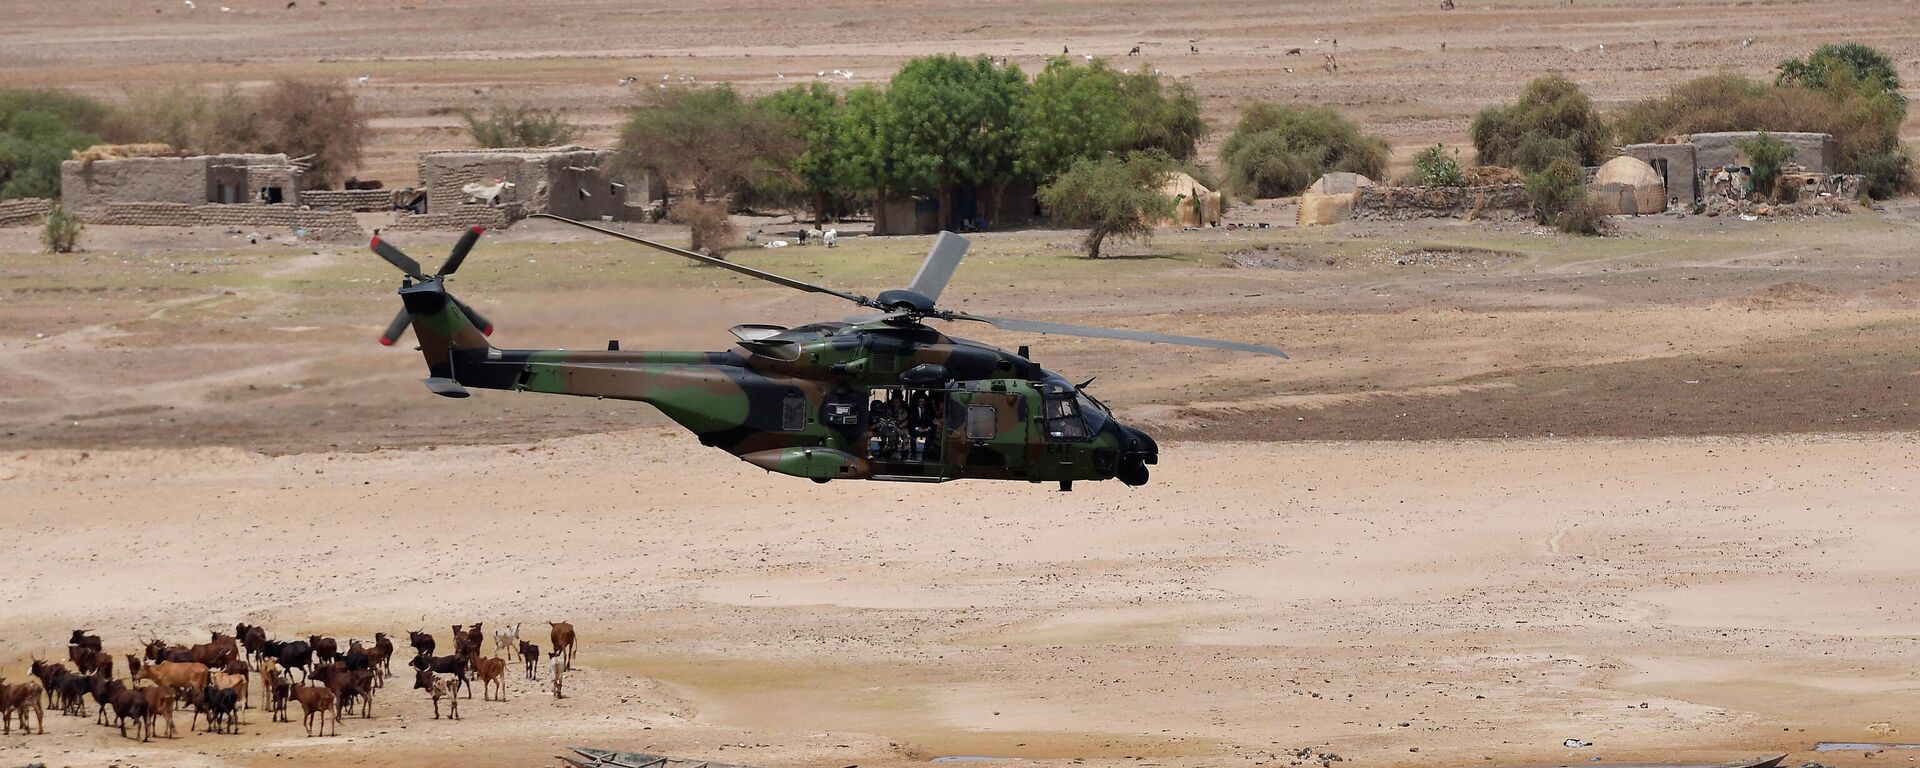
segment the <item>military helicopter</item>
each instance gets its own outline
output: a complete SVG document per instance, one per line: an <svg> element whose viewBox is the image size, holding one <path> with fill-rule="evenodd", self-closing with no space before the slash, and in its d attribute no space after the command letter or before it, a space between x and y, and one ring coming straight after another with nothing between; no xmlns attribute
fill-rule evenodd
<svg viewBox="0 0 1920 768"><path fill-rule="evenodd" d="M793 289L838 298L877 313L790 328L751 323L732 326L738 349L721 352L627 351L611 340L604 351L499 349L489 343L493 323L448 292L446 280L458 270L484 230L474 226L457 241L443 267L432 276L402 250L376 236L370 248L406 275L398 292L404 305L380 340L390 346L411 326L428 365L427 389L444 397L465 398L470 387L643 401L655 407L701 440L766 470L825 483L834 480L941 482L965 478L1054 482L1067 491L1075 481L1117 479L1129 486L1144 485L1158 459L1158 444L1146 433L1120 423L1105 405L1060 375L1031 362L1026 345L1016 353L948 335L926 324L928 320L980 322L1006 330L1197 346L1286 357L1280 349L1247 343L978 315L938 307L936 302L969 248L968 239L942 231L910 285L866 298L549 213L535 215Z"/></svg>

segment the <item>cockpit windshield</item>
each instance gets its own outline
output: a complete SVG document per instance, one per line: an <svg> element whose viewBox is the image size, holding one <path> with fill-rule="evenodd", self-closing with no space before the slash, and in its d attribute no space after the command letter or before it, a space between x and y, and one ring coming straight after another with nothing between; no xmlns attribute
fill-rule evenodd
<svg viewBox="0 0 1920 768"><path fill-rule="evenodd" d="M1108 419L1106 409L1059 377L1051 376L1042 384L1046 437L1051 440L1085 440L1097 435Z"/></svg>

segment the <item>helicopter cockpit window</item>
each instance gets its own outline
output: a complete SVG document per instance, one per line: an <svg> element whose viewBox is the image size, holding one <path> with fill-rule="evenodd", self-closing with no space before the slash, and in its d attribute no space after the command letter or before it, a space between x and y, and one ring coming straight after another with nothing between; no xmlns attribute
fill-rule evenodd
<svg viewBox="0 0 1920 768"><path fill-rule="evenodd" d="M807 423L808 402L804 395L798 392L790 392L784 398L782 404L782 431L803 431Z"/></svg>
<svg viewBox="0 0 1920 768"><path fill-rule="evenodd" d="M1044 394L1045 422L1046 435L1050 439L1075 440L1087 439L1090 435L1086 421L1082 417L1078 404L1072 393L1061 391L1052 391Z"/></svg>

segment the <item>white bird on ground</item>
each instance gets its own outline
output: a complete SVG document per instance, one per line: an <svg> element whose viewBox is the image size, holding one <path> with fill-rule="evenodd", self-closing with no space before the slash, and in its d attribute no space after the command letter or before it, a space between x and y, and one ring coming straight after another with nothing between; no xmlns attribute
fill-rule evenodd
<svg viewBox="0 0 1920 768"><path fill-rule="evenodd" d="M197 6L192 0L184 0L185 6L190 10L195 10Z"/></svg>
<svg viewBox="0 0 1920 768"><path fill-rule="evenodd" d="M776 73L776 79L784 79L784 74L782 73Z"/></svg>
<svg viewBox="0 0 1920 768"><path fill-rule="evenodd" d="M1742 43L1742 47L1748 47L1752 45L1755 39L1750 37L1745 39Z"/></svg>
<svg viewBox="0 0 1920 768"><path fill-rule="evenodd" d="M370 82L371 78L369 75L364 75L357 78L357 83L360 85L366 85Z"/></svg>
<svg viewBox="0 0 1920 768"><path fill-rule="evenodd" d="M1083 59L1087 61L1092 61L1095 57L1091 54L1083 54Z"/></svg>
<svg viewBox="0 0 1920 768"><path fill-rule="evenodd" d="M227 6L221 6L220 11L224 13L228 13L233 12L231 8Z"/></svg>
<svg viewBox="0 0 1920 768"><path fill-rule="evenodd" d="M624 86L629 85L637 81L637 78L633 76L627 76L620 79L619 85Z"/></svg>
<svg viewBox="0 0 1920 768"><path fill-rule="evenodd" d="M816 71L816 77L826 77L826 72L824 71Z"/></svg>
<svg viewBox="0 0 1920 768"><path fill-rule="evenodd" d="M1606 49L1605 43L1598 44L1598 52L1604 53Z"/></svg>
<svg viewBox="0 0 1920 768"><path fill-rule="evenodd" d="M670 79L670 75L664 74L660 78L661 81L666 81Z"/></svg>
<svg viewBox="0 0 1920 768"><path fill-rule="evenodd" d="M851 80L854 75L850 70L842 72L842 79L847 80Z"/></svg>

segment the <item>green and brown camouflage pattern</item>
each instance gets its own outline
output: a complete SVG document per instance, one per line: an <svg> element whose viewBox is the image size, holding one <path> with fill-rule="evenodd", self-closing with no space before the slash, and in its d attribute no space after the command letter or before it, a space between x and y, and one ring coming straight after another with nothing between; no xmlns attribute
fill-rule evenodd
<svg viewBox="0 0 1920 768"><path fill-rule="evenodd" d="M881 319L855 323L822 323L743 335L739 348L723 352L520 350L496 349L449 297L440 279L427 279L400 290L429 371L429 387L441 395L464 396L466 387L631 400L650 404L710 445L770 471L817 480L860 479L936 481L969 478L1062 482L1119 478L1132 485L1147 481L1147 465L1157 464L1157 446L1148 435L1118 423L1106 409L1061 378L1022 357L990 346L945 335L918 322ZM869 457L869 395L878 389L909 389L945 399L945 419L937 435L937 462L890 461ZM1085 429L1045 418L1048 398L1070 403ZM969 409L991 407L975 420L969 435ZM1049 432L1049 424L1065 424L1066 432Z"/></svg>

